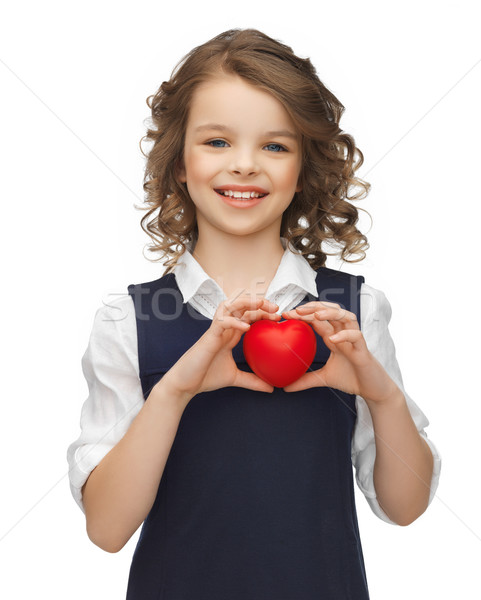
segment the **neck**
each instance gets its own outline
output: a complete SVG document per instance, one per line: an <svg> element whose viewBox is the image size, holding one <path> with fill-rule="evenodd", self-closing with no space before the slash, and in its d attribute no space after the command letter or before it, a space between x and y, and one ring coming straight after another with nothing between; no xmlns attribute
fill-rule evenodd
<svg viewBox="0 0 481 600"><path fill-rule="evenodd" d="M228 298L234 297L243 291L248 291L263 298L280 264L284 251L278 230L267 236L265 231L242 236L225 235L222 231L217 235L206 237L201 235L199 230L199 237L196 245L192 252L193 256L208 275L217 282Z"/></svg>

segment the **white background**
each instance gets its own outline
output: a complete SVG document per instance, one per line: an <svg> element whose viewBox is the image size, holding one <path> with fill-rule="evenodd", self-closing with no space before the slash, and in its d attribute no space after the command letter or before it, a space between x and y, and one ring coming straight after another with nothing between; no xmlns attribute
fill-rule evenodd
<svg viewBox="0 0 481 600"><path fill-rule="evenodd" d="M480 212L479 168L481 53L477 2L302 2L173 2L17 2L2 11L0 30L0 95L2 307L2 380L0 534L1 596L10 600L31 598L115 600L125 597L128 571L138 532L119 554L108 554L92 544L86 535L84 517L69 494L65 449L79 434L80 409L88 391L79 363L87 345L95 311L111 293L125 293L127 285L160 277L163 266L146 260L148 238L140 228L142 193L143 159L138 146L149 111L145 101L170 74L175 64L193 47L232 27L255 27L293 47L298 56L310 57L322 79L347 108L340 125L354 136L366 159L358 173L373 185L369 197L357 204L373 216L373 226L362 212L360 226L372 245L365 261L342 269L365 276L366 282L385 291L393 310L391 328L406 389L431 420L427 431L444 458L438 494L426 513L408 528L392 526L376 518L356 489L360 527L372 600L443 598L481 598L479 575L481 540L479 444L479 344L480 330L478 241Z"/></svg>

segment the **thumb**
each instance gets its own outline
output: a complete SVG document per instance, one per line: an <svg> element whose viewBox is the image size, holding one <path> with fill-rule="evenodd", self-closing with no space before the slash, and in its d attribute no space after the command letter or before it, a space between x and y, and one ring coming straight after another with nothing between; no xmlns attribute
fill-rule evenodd
<svg viewBox="0 0 481 600"><path fill-rule="evenodd" d="M283 388L285 392L293 392L311 388L316 387L326 387L327 384L322 373L322 369L319 370L307 372L294 382Z"/></svg>
<svg viewBox="0 0 481 600"><path fill-rule="evenodd" d="M237 372L235 381L232 385L235 387L241 387L256 391L271 393L273 392L274 388L272 385L264 381L253 373L242 371L238 369Z"/></svg>

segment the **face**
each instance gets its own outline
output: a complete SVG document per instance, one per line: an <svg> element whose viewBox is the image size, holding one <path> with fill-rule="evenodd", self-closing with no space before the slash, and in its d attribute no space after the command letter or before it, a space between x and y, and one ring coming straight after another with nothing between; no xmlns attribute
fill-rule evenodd
<svg viewBox="0 0 481 600"><path fill-rule="evenodd" d="M199 85L193 96L187 124L183 159L178 171L178 180L186 184L190 197L195 205L200 236L217 230L235 235L246 235L267 229L276 231L279 236L282 215L292 200L295 192L302 190L298 183L301 166L301 140L289 115L281 103L270 94L253 86L238 76L232 75L210 80ZM242 188L245 193L254 191L265 196L259 199L245 200L224 195L233 192L239 194Z"/></svg>

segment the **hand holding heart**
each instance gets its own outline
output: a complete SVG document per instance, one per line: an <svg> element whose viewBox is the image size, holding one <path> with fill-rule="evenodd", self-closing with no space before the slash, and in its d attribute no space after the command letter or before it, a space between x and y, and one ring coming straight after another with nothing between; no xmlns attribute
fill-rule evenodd
<svg viewBox="0 0 481 600"><path fill-rule="evenodd" d="M209 328L197 341L169 370L160 381L163 386L167 385L172 392L185 398L187 402L196 394L229 386L242 387L258 391L272 392L274 388L254 374L239 370L232 355L232 350L240 340L242 334L249 330L249 323L262 319L279 320L282 315L276 314L277 306L263 298L259 298L250 292L245 292L243 295L220 302Z"/></svg>
<svg viewBox="0 0 481 600"><path fill-rule="evenodd" d="M329 387L341 390L347 393L359 395L365 399L375 402L380 402L392 395L398 388L379 362L368 349L360 328L355 314L342 308L336 303L315 301L307 303L287 312L282 313L285 319L300 319L309 323L316 333L320 335L331 353L327 362L321 369L307 372L296 381L283 389L287 392L292 392L314 387Z"/></svg>

